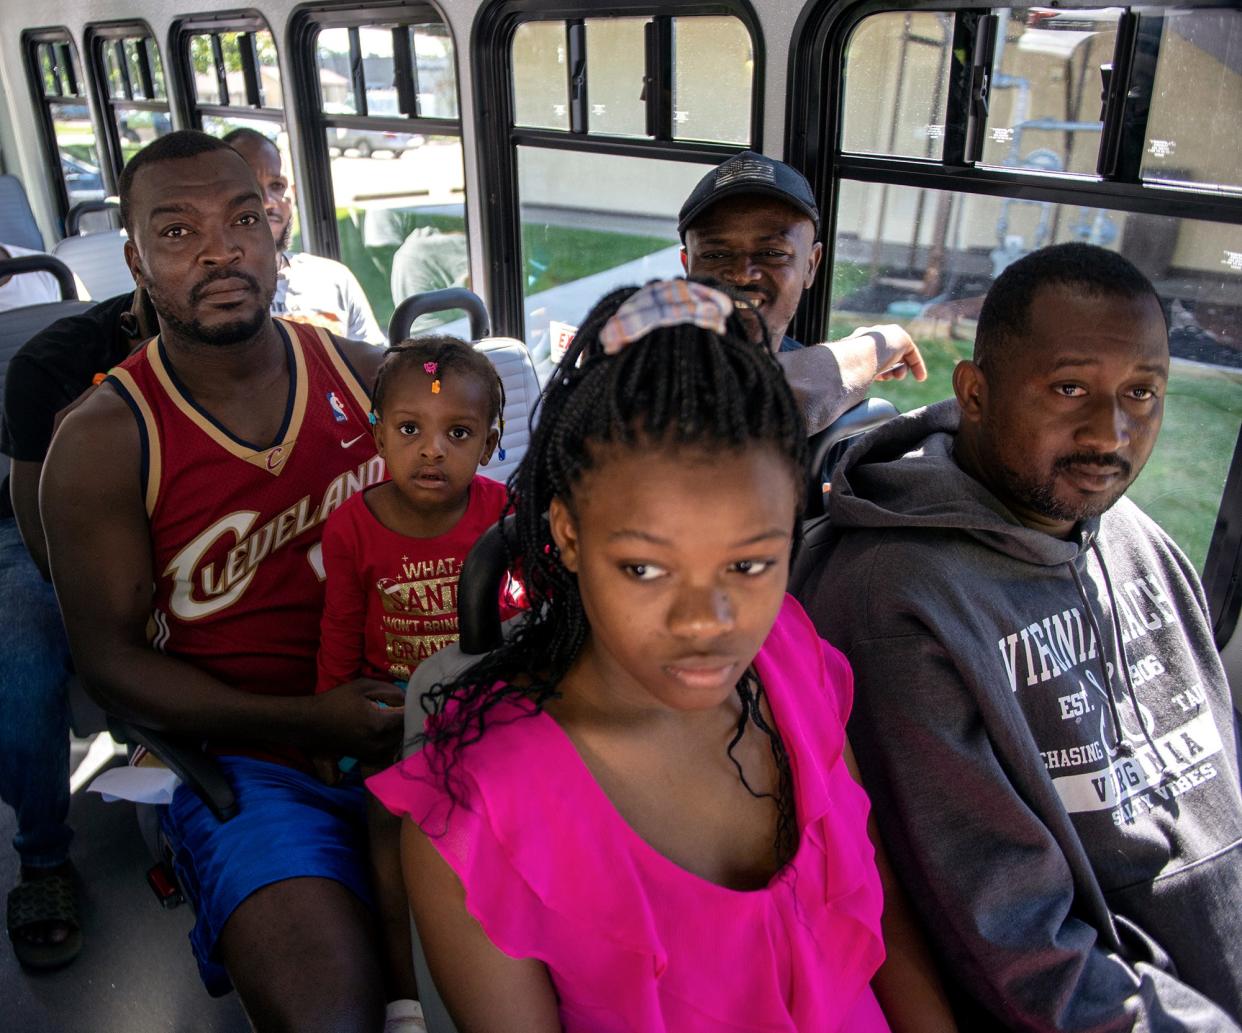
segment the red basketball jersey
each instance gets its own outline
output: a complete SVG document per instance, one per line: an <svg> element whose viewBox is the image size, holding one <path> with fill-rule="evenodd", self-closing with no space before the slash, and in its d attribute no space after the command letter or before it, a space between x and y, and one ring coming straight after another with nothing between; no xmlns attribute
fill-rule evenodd
<svg viewBox="0 0 1242 1033"><path fill-rule="evenodd" d="M149 633L155 649L183 658L229 685L248 692L285 695L308 694L314 690L323 580L320 540L324 519L350 495L383 478L383 462L376 454L367 415L370 407L368 391L327 333L311 326L276 320L286 347L290 381L285 418L273 444L253 444L238 439L198 406L180 382L158 337L111 372L108 381L135 413L142 441L144 485L156 581Z"/></svg>

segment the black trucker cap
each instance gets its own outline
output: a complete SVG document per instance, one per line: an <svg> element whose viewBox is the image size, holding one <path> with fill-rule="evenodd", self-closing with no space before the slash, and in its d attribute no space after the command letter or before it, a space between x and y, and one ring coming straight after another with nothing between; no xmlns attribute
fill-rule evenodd
<svg viewBox="0 0 1242 1033"><path fill-rule="evenodd" d="M734 156L706 174L698 183L679 212L678 231L683 240L688 227L706 208L727 197L746 194L766 195L784 201L808 216L819 230L819 214L811 188L805 177L789 165L752 151L744 151Z"/></svg>

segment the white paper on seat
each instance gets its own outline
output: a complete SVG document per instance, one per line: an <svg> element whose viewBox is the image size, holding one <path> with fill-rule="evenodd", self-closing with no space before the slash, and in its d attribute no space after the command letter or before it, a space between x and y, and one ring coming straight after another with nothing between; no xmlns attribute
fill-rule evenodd
<svg viewBox="0 0 1242 1033"><path fill-rule="evenodd" d="M174 792L180 783L178 776L167 768L142 766L138 767L124 766L109 769L97 777L89 786L89 791L100 793L107 802L123 800L147 804L170 804Z"/></svg>

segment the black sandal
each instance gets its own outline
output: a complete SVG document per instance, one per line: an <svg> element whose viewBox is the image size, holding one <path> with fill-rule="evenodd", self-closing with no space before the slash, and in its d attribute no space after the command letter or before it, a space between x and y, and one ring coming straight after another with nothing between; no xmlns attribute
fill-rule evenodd
<svg viewBox="0 0 1242 1033"><path fill-rule="evenodd" d="M10 891L7 901L7 930L19 963L29 968L44 970L62 967L76 958L82 946L78 901L78 890L74 874L70 871L22 881ZM55 943L41 942L31 936L39 927L57 923L70 929L64 940Z"/></svg>

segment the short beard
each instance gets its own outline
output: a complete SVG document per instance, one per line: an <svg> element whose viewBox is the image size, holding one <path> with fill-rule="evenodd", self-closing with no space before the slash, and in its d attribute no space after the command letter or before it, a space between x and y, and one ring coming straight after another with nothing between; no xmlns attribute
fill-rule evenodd
<svg viewBox="0 0 1242 1033"><path fill-rule="evenodd" d="M1130 476L1132 466L1127 460L1115 455L1076 454L1056 459L1052 474L1041 480L1027 476L1003 464L997 464L1007 493L1033 512L1052 520L1077 522L1099 516L1113 506L1133 481ZM1056 472L1079 462L1101 462L1117 465L1122 472L1122 483L1116 492L1090 499L1084 499L1075 506L1056 496Z"/></svg>
<svg viewBox="0 0 1242 1033"><path fill-rule="evenodd" d="M289 250L292 236L292 218L284 226L279 237L275 240L275 245L278 257L285 252Z"/></svg>
<svg viewBox="0 0 1242 1033"><path fill-rule="evenodd" d="M175 313L162 289L155 287L148 277L146 287L150 301L161 321L183 338L210 346L230 346L254 338L269 317L272 292L265 289L250 273L221 269L209 275L190 290L188 301L192 305L200 299L202 293L209 284L220 279L239 278L251 284L267 304L252 316L208 327L196 319L183 319Z"/></svg>
<svg viewBox="0 0 1242 1033"><path fill-rule="evenodd" d="M161 320L181 337L209 346L230 346L249 340L256 336L270 315L268 311L260 310L252 317L209 327L196 320L183 320L167 312L161 312L156 305Z"/></svg>

